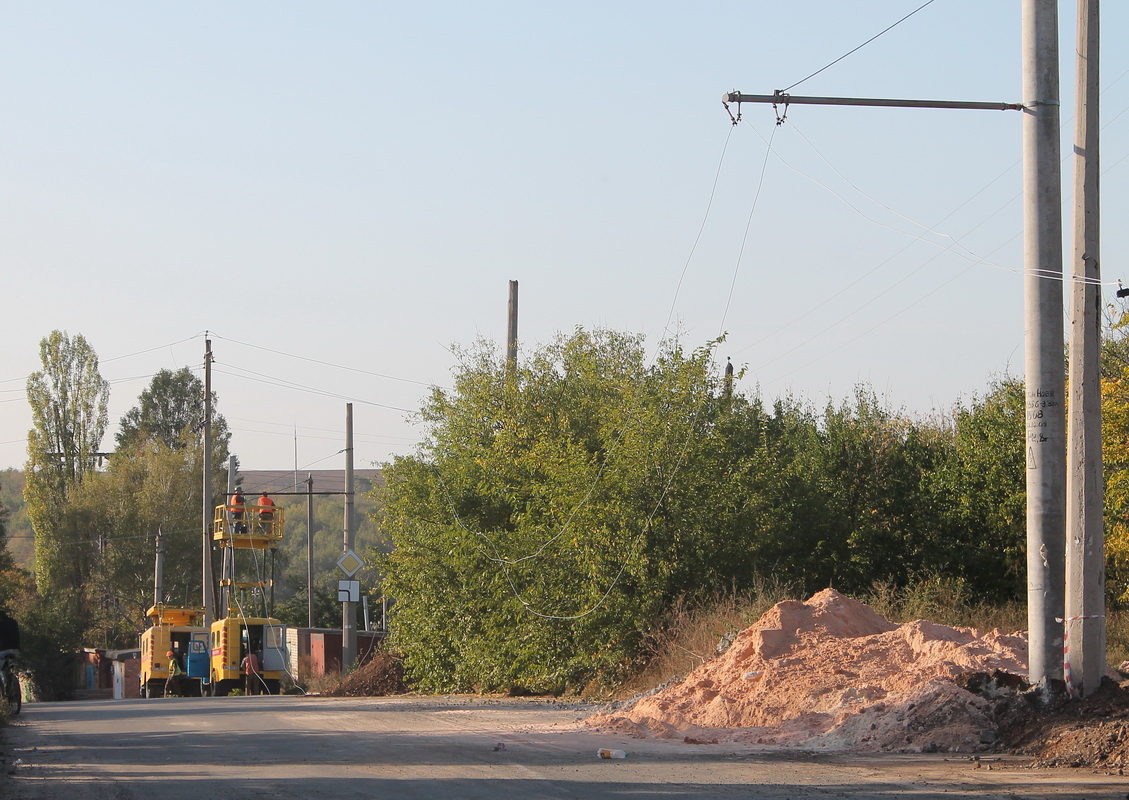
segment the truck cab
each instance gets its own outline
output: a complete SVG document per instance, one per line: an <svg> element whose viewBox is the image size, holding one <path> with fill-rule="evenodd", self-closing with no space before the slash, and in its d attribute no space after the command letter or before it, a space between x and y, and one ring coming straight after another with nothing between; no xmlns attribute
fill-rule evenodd
<svg viewBox="0 0 1129 800"><path fill-rule="evenodd" d="M173 651L183 671L179 683L180 693L190 696L202 696L208 674L208 631L203 625L204 612L202 608L168 606L156 603L146 612L151 626L140 635L141 662L140 677L141 697L146 698L163 697L169 673L168 652Z"/></svg>

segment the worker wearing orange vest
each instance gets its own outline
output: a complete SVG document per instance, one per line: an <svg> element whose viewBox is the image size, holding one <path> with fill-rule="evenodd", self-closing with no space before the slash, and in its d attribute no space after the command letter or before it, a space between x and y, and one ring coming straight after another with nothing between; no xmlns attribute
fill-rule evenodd
<svg viewBox="0 0 1129 800"><path fill-rule="evenodd" d="M264 491L258 500L258 505L260 508L260 517L264 519L272 519L274 514L274 509L275 503L266 492Z"/></svg>
<svg viewBox="0 0 1129 800"><path fill-rule="evenodd" d="M243 523L245 508L245 498L241 486L236 486L234 493L230 496L229 503L229 508L231 512L234 523L233 527L235 533L242 533L246 532L246 527Z"/></svg>
<svg viewBox="0 0 1129 800"><path fill-rule="evenodd" d="M258 515L263 527L268 534L272 532L275 503L264 490L258 501Z"/></svg>

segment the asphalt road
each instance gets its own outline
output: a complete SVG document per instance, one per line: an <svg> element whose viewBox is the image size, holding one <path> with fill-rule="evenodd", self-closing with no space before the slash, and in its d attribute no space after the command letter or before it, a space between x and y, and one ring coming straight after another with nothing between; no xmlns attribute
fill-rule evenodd
<svg viewBox="0 0 1129 800"><path fill-rule="evenodd" d="M681 741L639 740L589 731L576 723L595 708L541 701L450 697L336 699L313 697L231 697L26 704L20 722L0 732L0 798L7 800L110 800L173 800L389 798L462 798L480 800L640 798L683 800L706 798L865 798L933 800L990 796L1029 800L1084 797L1090 800L1125 800L1129 779L1081 770L1031 770L1014 760L982 761L979 770L967 758L941 755L861 756L768 751L730 745L693 745ZM627 750L626 759L602 760L596 756L600 747Z"/></svg>

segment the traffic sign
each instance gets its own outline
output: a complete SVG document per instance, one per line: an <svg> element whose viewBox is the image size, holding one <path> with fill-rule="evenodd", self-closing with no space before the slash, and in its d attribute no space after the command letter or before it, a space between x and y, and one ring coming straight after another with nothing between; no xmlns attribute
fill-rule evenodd
<svg viewBox="0 0 1129 800"><path fill-rule="evenodd" d="M346 576L352 578L364 565L363 560L350 548L337 560L336 564Z"/></svg>

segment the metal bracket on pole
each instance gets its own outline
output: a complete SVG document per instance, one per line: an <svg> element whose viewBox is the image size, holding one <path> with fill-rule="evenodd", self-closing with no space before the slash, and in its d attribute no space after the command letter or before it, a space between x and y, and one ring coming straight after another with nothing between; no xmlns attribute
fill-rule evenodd
<svg viewBox="0 0 1129 800"><path fill-rule="evenodd" d="M804 96L790 95L778 90L774 94L766 95L744 94L738 91L729 92L723 95L723 103L761 103L777 105L821 105L920 108L984 110L1024 110L1024 104L1018 103L967 101L926 100Z"/></svg>

